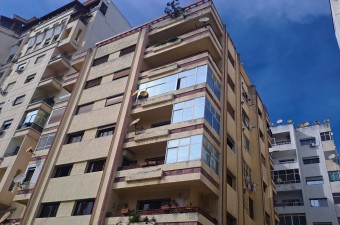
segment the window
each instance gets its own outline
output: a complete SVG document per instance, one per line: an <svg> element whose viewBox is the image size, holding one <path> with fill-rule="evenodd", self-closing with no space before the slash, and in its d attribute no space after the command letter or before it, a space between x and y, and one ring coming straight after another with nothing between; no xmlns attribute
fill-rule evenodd
<svg viewBox="0 0 340 225"><path fill-rule="evenodd" d="M84 134L84 130L83 132L79 132L71 134L68 135L67 140L67 144L79 142L81 141Z"/></svg>
<svg viewBox="0 0 340 225"><path fill-rule="evenodd" d="M36 35L36 45L40 44L42 41L44 37L44 34L46 33L40 33Z"/></svg>
<svg viewBox="0 0 340 225"><path fill-rule="evenodd" d="M313 225L332 225L332 222L313 222Z"/></svg>
<svg viewBox="0 0 340 225"><path fill-rule="evenodd" d="M13 121L13 119L9 120L7 120L3 122L2 129L5 130L9 129Z"/></svg>
<svg viewBox="0 0 340 225"><path fill-rule="evenodd" d="M25 70L26 66L27 63L23 63L23 64L18 65L16 72L17 70L17 72L21 72Z"/></svg>
<svg viewBox="0 0 340 225"><path fill-rule="evenodd" d="M75 37L75 41L78 41L82 33L82 31L83 30L79 29Z"/></svg>
<svg viewBox="0 0 340 225"><path fill-rule="evenodd" d="M65 24L60 24L54 27L54 33L53 40L51 41L56 41L58 38L63 29L64 25Z"/></svg>
<svg viewBox="0 0 340 225"><path fill-rule="evenodd" d="M288 170L284 170L272 171L272 179L274 180L275 184L284 184L295 183L299 183L301 182L300 178L299 171L298 169L290 169Z"/></svg>
<svg viewBox="0 0 340 225"><path fill-rule="evenodd" d="M117 80L121 78L125 77L129 75L131 69L129 68L125 68L114 72L113 80Z"/></svg>
<svg viewBox="0 0 340 225"><path fill-rule="evenodd" d="M314 138L309 138L307 139L301 139L300 141L300 145L303 146L314 144L316 144L316 139Z"/></svg>
<svg viewBox="0 0 340 225"><path fill-rule="evenodd" d="M303 158L303 162L305 165L309 164L313 164L320 163L319 157L305 157L307 158Z"/></svg>
<svg viewBox="0 0 340 225"><path fill-rule="evenodd" d="M87 200L80 200L76 201L75 209L74 210L72 215L75 216L87 215L91 215L95 200L96 199L89 199Z"/></svg>
<svg viewBox="0 0 340 225"><path fill-rule="evenodd" d="M321 141L325 141L332 140L332 133L330 132L322 132L321 134L320 132L321 140Z"/></svg>
<svg viewBox="0 0 340 225"><path fill-rule="evenodd" d="M150 97L159 95L192 86L198 84L204 83L208 83L208 85L211 89L217 98L220 98L220 85L213 73L211 69L206 65L204 65L175 74L162 78L144 83L139 85L139 90L146 90ZM138 100L138 95L137 98Z"/></svg>
<svg viewBox="0 0 340 225"><path fill-rule="evenodd" d="M134 52L136 47L136 45L135 45L128 47L120 50L120 54L119 57L121 57L130 53Z"/></svg>
<svg viewBox="0 0 340 225"><path fill-rule="evenodd" d="M228 53L228 58L231 63L234 68L235 66L235 61L231 53L230 52L229 50Z"/></svg>
<svg viewBox="0 0 340 225"><path fill-rule="evenodd" d="M245 125L248 130L250 129L250 121L248 116L244 110L242 108L242 120L244 125Z"/></svg>
<svg viewBox="0 0 340 225"><path fill-rule="evenodd" d="M329 171L328 173L330 182L340 181L340 171Z"/></svg>
<svg viewBox="0 0 340 225"><path fill-rule="evenodd" d="M266 165L266 160L265 156L261 153L261 162L265 167Z"/></svg>
<svg viewBox="0 0 340 225"><path fill-rule="evenodd" d="M233 120L235 120L235 111L229 102L228 100L227 103L227 111L229 115L230 115Z"/></svg>
<svg viewBox="0 0 340 225"><path fill-rule="evenodd" d="M244 177L246 181L251 181L252 174L250 166L245 162L247 161L243 161L243 177Z"/></svg>
<svg viewBox="0 0 340 225"><path fill-rule="evenodd" d="M327 207L328 205L327 198L319 198L317 199L310 199L310 206L313 207Z"/></svg>
<svg viewBox="0 0 340 225"><path fill-rule="evenodd" d="M96 59L94 59L92 66L96 66L107 62L109 58L109 55L105 55L105 56L100 57Z"/></svg>
<svg viewBox="0 0 340 225"><path fill-rule="evenodd" d="M114 133L115 125L110 125L108 126L107 126L99 128L98 129L96 136L97 138L99 137L103 137L111 135Z"/></svg>
<svg viewBox="0 0 340 225"><path fill-rule="evenodd" d="M5 72L6 71L2 71L1 73L0 71L0 79L1 79Z"/></svg>
<svg viewBox="0 0 340 225"><path fill-rule="evenodd" d="M249 214L250 218L254 220L254 204L253 200L249 197Z"/></svg>
<svg viewBox="0 0 340 225"><path fill-rule="evenodd" d="M116 95L109 98L107 98L105 105L106 107L109 106L120 103L122 102L124 95L123 93Z"/></svg>
<svg viewBox="0 0 340 225"><path fill-rule="evenodd" d="M21 124L20 125L19 129L23 128L30 127L34 124L39 126L34 126L35 129L39 129L40 126L41 130L44 127L49 115L45 112L41 110L36 110L28 112L27 112Z"/></svg>
<svg viewBox="0 0 340 225"><path fill-rule="evenodd" d="M218 174L218 165L219 153L206 138L202 135L197 135L193 136L179 139L169 140L167 144L166 163L173 163L186 161L197 160L202 160L213 170Z"/></svg>
<svg viewBox="0 0 340 225"><path fill-rule="evenodd" d="M28 44L28 48L32 47L35 43L35 41L36 37L35 36L30 38L29 37Z"/></svg>
<svg viewBox="0 0 340 225"><path fill-rule="evenodd" d="M227 184L235 190L236 188L236 179L234 175L228 170L227 173Z"/></svg>
<svg viewBox="0 0 340 225"><path fill-rule="evenodd" d="M105 159L100 159L102 160L90 161L88 164L86 171L86 173L90 173L94 172L103 171L105 164Z"/></svg>
<svg viewBox="0 0 340 225"><path fill-rule="evenodd" d="M13 102L13 106L23 103L25 96L26 95L24 95L17 97Z"/></svg>
<svg viewBox="0 0 340 225"><path fill-rule="evenodd" d="M36 150L37 151L38 151L50 148L53 142L55 135L55 133L48 133L50 134L45 134L41 136L37 145Z"/></svg>
<svg viewBox="0 0 340 225"><path fill-rule="evenodd" d="M55 108L52 112L48 121L48 125L49 124L55 123L61 121L62 118L65 110L65 107L62 108L56 109Z"/></svg>
<svg viewBox="0 0 340 225"><path fill-rule="evenodd" d="M16 82L12 82L7 85L6 90L7 92L13 89L14 86Z"/></svg>
<svg viewBox="0 0 340 225"><path fill-rule="evenodd" d="M293 159L282 159L284 160L279 160L279 164L293 163L296 161Z"/></svg>
<svg viewBox="0 0 340 225"><path fill-rule="evenodd" d="M169 205L171 204L171 200L169 199L158 199L156 200L147 200L139 201L137 206L138 210L146 210L161 209L161 207L165 205Z"/></svg>
<svg viewBox="0 0 340 225"><path fill-rule="evenodd" d="M306 184L309 185L323 184L324 182L323 178L322 176L319 176L315 177L306 177Z"/></svg>
<svg viewBox="0 0 340 225"><path fill-rule="evenodd" d="M258 114L260 118L262 118L262 114L263 115L261 110L259 108L258 110Z"/></svg>
<svg viewBox="0 0 340 225"><path fill-rule="evenodd" d="M262 131L260 129L259 131L259 137L260 137L263 142L264 140L264 135Z"/></svg>
<svg viewBox="0 0 340 225"><path fill-rule="evenodd" d="M243 136L243 145L244 149L246 149L249 153L250 151L250 142L248 138L244 135Z"/></svg>
<svg viewBox="0 0 340 225"><path fill-rule="evenodd" d="M279 215L280 223L277 225L305 225L307 224L305 214L281 214Z"/></svg>
<svg viewBox="0 0 340 225"><path fill-rule="evenodd" d="M59 202L54 202L56 203L43 203L41 207L41 212L40 210L39 218L56 217L57 212L60 204Z"/></svg>
<svg viewBox="0 0 340 225"><path fill-rule="evenodd" d="M220 123L219 125L220 116L211 104L206 98L202 97L195 99L175 104L174 106L172 118L172 123L176 123L190 120L194 119L203 118L204 113L204 117L214 130L219 134L220 130Z"/></svg>
<svg viewBox="0 0 340 225"><path fill-rule="evenodd" d="M227 213L227 225L237 225L237 221L236 220L231 214Z"/></svg>
<svg viewBox="0 0 340 225"><path fill-rule="evenodd" d="M58 166L55 168L55 172L53 178L57 178L62 177L69 176L73 167L73 165L60 165L62 166Z"/></svg>
<svg viewBox="0 0 340 225"><path fill-rule="evenodd" d="M102 78L102 77L98 78L97 78L86 82L85 89L91 88L97 86L101 84Z"/></svg>
<svg viewBox="0 0 340 225"><path fill-rule="evenodd" d="M334 204L340 204L340 193L333 193Z"/></svg>
<svg viewBox="0 0 340 225"><path fill-rule="evenodd" d="M236 152L235 143L233 139L229 136L227 138L227 146L234 152Z"/></svg>
<svg viewBox="0 0 340 225"><path fill-rule="evenodd" d="M228 75L227 82L232 91L235 93L235 85L229 74Z"/></svg>
<svg viewBox="0 0 340 225"><path fill-rule="evenodd" d="M43 59L45 56L46 55L40 55L42 56L38 56L35 61L35 64L40 63Z"/></svg>
<svg viewBox="0 0 340 225"><path fill-rule="evenodd" d="M31 75L29 75L26 79L24 83L25 83L25 84L30 82L34 80L35 76L35 74Z"/></svg>
<svg viewBox="0 0 340 225"><path fill-rule="evenodd" d="M94 102L93 104L93 102L91 103L86 104L79 106L78 107L78 108L76 112L76 115L84 113L89 112L92 110Z"/></svg>
<svg viewBox="0 0 340 225"><path fill-rule="evenodd" d="M23 183L29 183L31 180L35 171L36 167L29 167L31 168L27 168L29 169L27 170L25 180L24 178Z"/></svg>
<svg viewBox="0 0 340 225"><path fill-rule="evenodd" d="M99 10L104 16L106 14L108 7L106 4L102 3L99 9Z"/></svg>

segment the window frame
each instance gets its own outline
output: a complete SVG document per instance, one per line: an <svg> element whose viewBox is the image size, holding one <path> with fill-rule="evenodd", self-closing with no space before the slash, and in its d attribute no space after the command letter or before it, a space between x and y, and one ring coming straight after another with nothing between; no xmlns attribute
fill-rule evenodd
<svg viewBox="0 0 340 225"><path fill-rule="evenodd" d="M16 97L12 104L12 106L15 106L23 103L25 99L25 95L21 95L21 96Z"/></svg>
<svg viewBox="0 0 340 225"><path fill-rule="evenodd" d="M90 80L86 81L85 86L85 88L83 89L88 89L101 85L102 79L104 77L100 77Z"/></svg>
<svg viewBox="0 0 340 225"><path fill-rule="evenodd" d="M59 165L54 168L54 172L52 178L58 178L70 176L71 173L73 168L73 164L66 164L62 165ZM66 171L62 171L63 169L68 170ZM65 175L66 174L68 175Z"/></svg>
<svg viewBox="0 0 340 225"><path fill-rule="evenodd" d="M94 160L88 161L85 171L85 173L91 173L100 172L104 170L106 165L106 159L96 159L98 160ZM96 165L96 163L101 163L98 165ZM97 168L98 166L102 168Z"/></svg>
<svg viewBox="0 0 340 225"><path fill-rule="evenodd" d="M116 125L114 124L110 124L112 125L109 125L101 127L98 128L96 134L96 138L99 138L112 135L114 134L115 128Z"/></svg>
<svg viewBox="0 0 340 225"><path fill-rule="evenodd" d="M42 203L40 208L40 212L38 218L43 218L56 217L56 215L57 215L60 204L60 202L53 202L51 203ZM42 215L44 212L44 210L49 210L48 215ZM43 209L46 207L52 207L50 206L54 207L51 209Z"/></svg>
<svg viewBox="0 0 340 225"><path fill-rule="evenodd" d="M66 144L69 144L81 142L84 135L84 131L81 131L77 132L68 134L66 140ZM80 136L80 139L76 141L72 141L71 139L75 138L79 138Z"/></svg>

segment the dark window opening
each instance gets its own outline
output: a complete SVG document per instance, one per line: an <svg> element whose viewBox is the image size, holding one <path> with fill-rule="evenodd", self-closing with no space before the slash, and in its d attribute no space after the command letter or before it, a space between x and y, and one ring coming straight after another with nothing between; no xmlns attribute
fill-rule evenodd
<svg viewBox="0 0 340 225"><path fill-rule="evenodd" d="M87 215L91 215L93 208L95 200L96 199L89 199L85 200L80 200L76 201L76 205L74 211L72 215L74 216Z"/></svg>
<svg viewBox="0 0 340 225"><path fill-rule="evenodd" d="M78 107L78 108L76 112L76 115L84 113L89 112L92 110L93 106L94 103L90 103L86 104L83 105L79 106Z"/></svg>
<svg viewBox="0 0 340 225"><path fill-rule="evenodd" d="M109 106L120 103L122 102L124 95L124 93L123 93L116 95L109 98L107 98L105 106Z"/></svg>
<svg viewBox="0 0 340 225"><path fill-rule="evenodd" d="M55 203L43 203L41 207L41 211L39 217L39 218L56 217L57 212L60 204L59 202Z"/></svg>
<svg viewBox="0 0 340 225"><path fill-rule="evenodd" d="M102 78L103 77L99 77L99 78L94 79L86 82L85 89L91 88L97 86L101 84Z"/></svg>
<svg viewBox="0 0 340 225"><path fill-rule="evenodd" d="M30 182L32 178L35 171L36 167L32 167L27 170L25 180L24 178L23 183L27 183Z"/></svg>
<svg viewBox="0 0 340 225"><path fill-rule="evenodd" d="M94 60L92 66L96 66L107 62L109 58L109 55L106 55L99 58L95 59Z"/></svg>
<svg viewBox="0 0 340 225"><path fill-rule="evenodd" d="M69 176L73 167L73 165L61 165L63 166L58 166L55 168L55 172L53 178L55 178Z"/></svg>
<svg viewBox="0 0 340 225"><path fill-rule="evenodd" d="M79 132L77 133L69 134L67 138L67 142L66 142L67 144L79 142L81 141L84 134L84 132Z"/></svg>
<svg viewBox="0 0 340 225"><path fill-rule="evenodd" d="M138 210L145 210L160 209L163 207L161 206L170 205L171 200L169 199L159 199L157 200L149 200L139 201L138 204Z"/></svg>
<svg viewBox="0 0 340 225"><path fill-rule="evenodd" d="M115 126L113 125L109 125L111 126L107 126L100 128L99 127L96 135L97 139L99 137L103 137L111 135L114 133Z"/></svg>
<svg viewBox="0 0 340 225"><path fill-rule="evenodd" d="M136 45L132 45L134 46L130 46L126 48L120 50L120 54L119 57L126 55L135 51Z"/></svg>
<svg viewBox="0 0 340 225"><path fill-rule="evenodd" d="M88 164L86 171L86 173L90 173L94 172L103 171L105 165L105 161L107 160L104 159L100 159L102 160L90 161Z"/></svg>
<svg viewBox="0 0 340 225"><path fill-rule="evenodd" d="M102 3L99 9L99 10L105 17L108 7L106 4Z"/></svg>

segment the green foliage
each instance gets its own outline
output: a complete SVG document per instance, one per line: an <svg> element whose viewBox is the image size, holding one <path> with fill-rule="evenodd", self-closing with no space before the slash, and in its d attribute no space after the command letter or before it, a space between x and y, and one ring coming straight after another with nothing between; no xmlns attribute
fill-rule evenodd
<svg viewBox="0 0 340 225"><path fill-rule="evenodd" d="M171 37L171 38L164 40L161 41L155 44L156 48L158 46L164 45L164 44L177 41L179 38L177 37Z"/></svg>
<svg viewBox="0 0 340 225"><path fill-rule="evenodd" d="M134 211L133 210L130 214L129 218L129 222L128 225L130 225L132 223L136 222L140 222L140 214L138 212Z"/></svg>
<svg viewBox="0 0 340 225"><path fill-rule="evenodd" d="M183 10L180 6L179 0L173 0L170 2L168 2L166 7L164 11L167 14L173 18L175 18L181 15L183 11Z"/></svg>

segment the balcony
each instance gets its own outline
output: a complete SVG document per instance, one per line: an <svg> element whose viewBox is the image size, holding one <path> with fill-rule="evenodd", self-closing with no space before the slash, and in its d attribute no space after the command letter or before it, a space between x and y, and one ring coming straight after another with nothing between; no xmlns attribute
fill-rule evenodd
<svg viewBox="0 0 340 225"><path fill-rule="evenodd" d="M55 102L54 97L34 97L30 102L27 109L29 111L36 109L40 109L48 113L50 113L52 110L53 105L54 107Z"/></svg>
<svg viewBox="0 0 340 225"><path fill-rule="evenodd" d="M25 205L27 205L29 200L30 199L33 192L34 185L20 185L23 187L22 189L17 191L16 195L13 200L15 202Z"/></svg>
<svg viewBox="0 0 340 225"><path fill-rule="evenodd" d="M73 55L71 60L71 64L73 68L77 70L79 72L81 69L84 62L85 62L86 56L88 52L88 50L81 52Z"/></svg>
<svg viewBox="0 0 340 225"><path fill-rule="evenodd" d="M70 68L70 64L69 59L68 57L62 54L60 54L51 58L50 62L48 63L47 68L48 68L53 71L57 73L62 73L66 71Z"/></svg>
<svg viewBox="0 0 340 225"><path fill-rule="evenodd" d="M37 110L27 112L21 123L19 125L17 129L17 132L22 130L26 130L29 128L34 130L40 133L42 132L47 120L49 116L49 114L39 109L35 109Z"/></svg>
<svg viewBox="0 0 340 225"><path fill-rule="evenodd" d="M303 213L305 212L304 203L305 202L302 201L298 202L283 202L275 203L274 206L277 207L279 214L286 214L299 213Z"/></svg>
<svg viewBox="0 0 340 225"><path fill-rule="evenodd" d="M145 52L145 62L148 69L157 67L161 65L167 64L191 56L196 55L203 52L209 52L212 57L215 61L220 60L222 56L222 47L213 30L210 26L206 26L182 35L178 37L173 37L156 43L152 46L148 47Z"/></svg>
<svg viewBox="0 0 340 225"><path fill-rule="evenodd" d="M208 25L212 27L218 36L220 38L223 34L223 25L212 2L208 1L198 1L184 8L183 9L184 13L176 18L160 18L152 22L150 26L150 34L149 32L150 41L154 42L158 40L164 39L164 37L175 36L181 34L186 33L194 28L197 28ZM199 20L203 18L208 18L204 23Z"/></svg>
<svg viewBox="0 0 340 225"><path fill-rule="evenodd" d="M77 20L67 24L67 26L61 37L61 39L58 45L58 48L63 52L71 53L77 50L81 36L82 32L86 28L84 24L81 20Z"/></svg>
<svg viewBox="0 0 340 225"><path fill-rule="evenodd" d="M136 211L141 217L141 221L147 217L151 220L153 220L157 223L164 224L183 223L183 224L195 222L199 224L209 225L213 225L217 224L217 220L199 207L177 207L175 208L163 209L141 210ZM116 213L112 214L109 213L105 222L105 225L115 225L126 224L129 222L128 215L120 213ZM136 224L147 224L144 222L137 222Z"/></svg>
<svg viewBox="0 0 340 225"><path fill-rule="evenodd" d="M219 177L204 163L200 160L193 161L189 161L167 164L161 164L161 162L146 162L128 167L121 167L117 173L113 189L124 192L133 190L136 191L142 191L151 188L155 190L167 188L173 188L179 185L182 187L192 188L196 188L202 191L202 192L217 196L218 195L219 181Z"/></svg>
<svg viewBox="0 0 340 225"><path fill-rule="evenodd" d="M75 72L77 73L74 73L67 75L63 78L62 87L68 91L68 92L72 92L73 89L79 76L79 72Z"/></svg>
<svg viewBox="0 0 340 225"><path fill-rule="evenodd" d="M60 80L61 79L52 77L40 81L37 87L41 92L48 93L55 93L60 91L62 87L61 82L60 84Z"/></svg>

